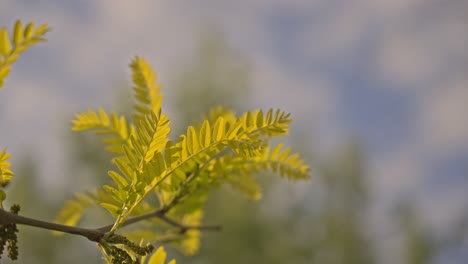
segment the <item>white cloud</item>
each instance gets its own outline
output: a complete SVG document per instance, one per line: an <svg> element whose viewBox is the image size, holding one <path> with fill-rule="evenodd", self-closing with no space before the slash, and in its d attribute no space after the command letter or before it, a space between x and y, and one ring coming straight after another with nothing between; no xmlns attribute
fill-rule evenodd
<svg viewBox="0 0 468 264"><path fill-rule="evenodd" d="M293 41L298 53L311 62L319 60L323 60L328 61L337 57L354 52L362 41L365 34L370 29L372 16L372 9L367 8L352 1L345 2L330 12L319 22L315 21L309 17L309 21L302 32L299 33Z"/></svg>
<svg viewBox="0 0 468 264"><path fill-rule="evenodd" d="M434 55L435 51L427 44L423 44L424 42L420 37L414 36L414 32L401 33L401 29L393 32L388 32L381 40L379 55L377 61L379 74L385 81L395 82L399 85L392 87L415 87L413 85L426 79L438 69L439 60Z"/></svg>
<svg viewBox="0 0 468 264"><path fill-rule="evenodd" d="M371 159L370 170L369 170L371 189L377 197L380 197L386 201L394 202L393 200L402 194L409 193L421 185L424 179L426 165L420 151L415 145L408 144L404 147L400 148L377 159Z"/></svg>
<svg viewBox="0 0 468 264"><path fill-rule="evenodd" d="M269 60L267 57L263 57L256 56L252 81L255 89L254 100L261 103L291 111L295 114L303 116L307 116L309 121L317 121L325 116L327 117L336 111L338 100L335 92L335 88L331 80L327 80L322 76L308 76L307 80L300 77L291 72L286 68Z"/></svg>
<svg viewBox="0 0 468 264"><path fill-rule="evenodd" d="M384 19L376 48L374 73L385 81L396 84L390 87L397 88L421 88L426 90L432 88L427 86L428 81L439 76L450 67L454 68L459 67L458 63L463 63L465 68L468 61L468 55L465 50L468 43L468 34L466 34L466 14L463 10L464 6L463 1L453 3L447 7L420 1L409 1L414 3L406 8L397 8L397 13Z"/></svg>
<svg viewBox="0 0 468 264"><path fill-rule="evenodd" d="M466 186L462 185L458 185L451 188L449 192L447 191L438 192L436 191L428 193L428 192L421 194L416 201L419 211L418 211L422 217L421 221L433 230L439 234L447 235L448 234L453 234L457 227L456 225L461 223L459 221L465 217L467 205L468 205L467 201L468 195L466 191Z"/></svg>
<svg viewBox="0 0 468 264"><path fill-rule="evenodd" d="M418 128L417 134L419 141L424 147L429 152L445 154L463 148L468 148L468 120L467 116L468 108L468 79L462 77L451 81L447 83L442 83L442 86L428 93L421 97L419 117L417 120Z"/></svg>

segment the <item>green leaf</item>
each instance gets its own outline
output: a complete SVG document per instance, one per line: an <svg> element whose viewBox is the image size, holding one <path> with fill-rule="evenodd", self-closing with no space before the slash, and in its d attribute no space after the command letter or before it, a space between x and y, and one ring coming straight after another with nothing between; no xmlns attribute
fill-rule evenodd
<svg viewBox="0 0 468 264"><path fill-rule="evenodd" d="M130 64L131 72L132 70L132 77L134 93L134 96L138 103L134 105L135 111L136 109L135 120L137 121L152 112L156 113L160 113L163 96L164 95L159 92L161 84L156 83L157 75L152 69L148 62L144 59L137 56L132 61Z"/></svg>
<svg viewBox="0 0 468 264"><path fill-rule="evenodd" d="M110 119L106 112L101 108L99 108L97 114L94 110L90 109L86 112L82 112L75 115L75 120L72 120L72 131L80 131L93 130L98 135L104 137L103 143L106 145L106 150L111 153L122 154L123 152L122 145L127 142L129 136L128 134L129 126L124 116L118 116L114 113L111 113Z"/></svg>
<svg viewBox="0 0 468 264"><path fill-rule="evenodd" d="M100 203L101 206L106 209L115 217L116 217L120 214L121 210L122 209L114 205L107 203Z"/></svg>
<svg viewBox="0 0 468 264"><path fill-rule="evenodd" d="M193 126L189 126L187 130L187 149L190 154L192 154L196 153L199 149L199 145L198 141L197 134L194 127Z"/></svg>
<svg viewBox="0 0 468 264"><path fill-rule="evenodd" d="M128 183L126 179L122 176L116 172L114 171L108 171L108 175L112 178L119 188L119 189L124 190L128 188Z"/></svg>
<svg viewBox="0 0 468 264"><path fill-rule="evenodd" d="M96 199L94 196L89 193L85 193L81 194L76 194L74 198L70 200L66 201L64 205L57 215L55 221L61 224L75 226L81 218L85 210L93 204ZM57 235L62 233L60 232L53 232Z"/></svg>
<svg viewBox="0 0 468 264"><path fill-rule="evenodd" d="M213 141L219 141L223 138L225 131L225 122L223 117L219 117L216 121L213 130Z"/></svg>
<svg viewBox="0 0 468 264"><path fill-rule="evenodd" d="M211 141L211 128L209 123L206 119L203 123L203 124L200 131L200 144L202 148L207 147L210 145Z"/></svg>

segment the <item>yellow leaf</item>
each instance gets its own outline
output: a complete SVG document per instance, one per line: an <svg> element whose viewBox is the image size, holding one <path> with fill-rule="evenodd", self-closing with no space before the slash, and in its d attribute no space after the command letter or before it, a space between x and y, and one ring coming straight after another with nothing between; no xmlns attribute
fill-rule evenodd
<svg viewBox="0 0 468 264"><path fill-rule="evenodd" d="M223 117L219 117L215 123L213 130L213 139L214 141L218 141L221 140L224 135L225 131L225 124L224 119Z"/></svg>
<svg viewBox="0 0 468 264"><path fill-rule="evenodd" d="M9 66L5 66L7 67L1 67L0 70L0 80L5 78L9 73L11 69Z"/></svg>
<svg viewBox="0 0 468 264"><path fill-rule="evenodd" d="M38 35L42 35L46 33L48 30L49 32L49 28L47 23L46 23L42 25L37 29L35 34Z"/></svg>
<svg viewBox="0 0 468 264"><path fill-rule="evenodd" d="M98 110L100 118L101 118L102 122L103 125L105 126L109 126L110 122L108 116L105 111L101 108L98 109Z"/></svg>
<svg viewBox="0 0 468 264"><path fill-rule="evenodd" d="M8 36L8 33L5 27L0 30L0 55L4 56L8 56L10 54L11 50L11 45L10 40Z"/></svg>
<svg viewBox="0 0 468 264"><path fill-rule="evenodd" d="M256 126L259 128L264 126L263 112L261 109L256 115Z"/></svg>
<svg viewBox="0 0 468 264"><path fill-rule="evenodd" d="M13 42L15 46L16 46L20 45L23 39L23 28L22 24L20 20L17 20L14 27L13 38Z"/></svg>
<svg viewBox="0 0 468 264"><path fill-rule="evenodd" d="M282 142L281 144L280 142L278 145L274 147L270 154L270 159L273 160L277 160L279 152L280 152L283 146Z"/></svg>
<svg viewBox="0 0 468 264"><path fill-rule="evenodd" d="M115 217L119 215L121 211L122 210L118 207L114 205L107 203L100 203L101 206L106 209Z"/></svg>
<svg viewBox="0 0 468 264"><path fill-rule="evenodd" d="M203 124L200 131L200 145L203 147L207 147L210 145L211 141L211 128L209 123L206 119L203 123Z"/></svg>
<svg viewBox="0 0 468 264"><path fill-rule="evenodd" d="M163 247L161 245L157 250L151 257L148 262L148 264L164 264L165 260L166 260L167 254Z"/></svg>
<svg viewBox="0 0 468 264"><path fill-rule="evenodd" d="M187 131L187 149L190 154L193 154L197 152L199 148L199 146L196 132L193 126L189 126L188 130Z"/></svg>
<svg viewBox="0 0 468 264"><path fill-rule="evenodd" d="M242 120L240 120L236 122L236 123L232 125L228 132L227 131L226 136L229 140L230 139L236 138L237 134L237 133L242 126L243 124Z"/></svg>
<svg viewBox="0 0 468 264"><path fill-rule="evenodd" d="M24 37L27 41L28 40L33 36L34 24L32 23L28 23L24 31Z"/></svg>

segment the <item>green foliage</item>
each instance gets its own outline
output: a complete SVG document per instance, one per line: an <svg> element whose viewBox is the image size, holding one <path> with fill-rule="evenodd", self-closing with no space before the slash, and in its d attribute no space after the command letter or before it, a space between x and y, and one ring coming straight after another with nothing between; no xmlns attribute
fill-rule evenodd
<svg viewBox="0 0 468 264"><path fill-rule="evenodd" d="M14 175L14 173L10 170L11 164L7 161L10 157L11 155L6 153L7 148L4 148L0 154L0 188L6 187ZM3 202L6 198L6 193L1 189L0 190L0 208L3 208Z"/></svg>
<svg viewBox="0 0 468 264"><path fill-rule="evenodd" d="M11 38L8 35L8 31L5 27L0 29L0 88L2 87L5 79L9 73L11 69L11 65L18 59L20 54L30 47L38 43L43 42L47 39L43 38L49 29L47 24L42 25L36 29L34 23L28 23L24 28L21 21L17 20L14 26Z"/></svg>
<svg viewBox="0 0 468 264"><path fill-rule="evenodd" d="M79 113L72 122L74 131L94 131L97 135L105 137L103 143L108 151L117 155L112 161L118 170L109 170L109 175L113 183L102 188L93 195L78 196L73 200L68 202L58 215L57 221L68 224L76 224L86 208L92 203L108 210L116 219L110 233L120 229L128 218L158 209L164 210L171 217L186 226L199 226L202 220L204 203L211 188L216 188L224 184L228 184L241 193L253 199L260 199L261 191L253 177L262 171L272 171L291 179L308 179L308 167L298 154L292 154L289 148L284 150L281 143L270 149L269 142L271 138L287 135L291 119L289 114L280 110L257 111L248 111L237 117L233 111L217 107L207 115L206 119L191 126L174 142L169 139L170 123L168 116L161 111L162 96L159 92L160 85L156 83L156 75L144 59L137 57L130 63L135 98L137 102L134 106L135 113L133 123L114 113L109 114L102 110ZM195 254L199 248L200 231L195 229L187 230L168 230L167 224L158 219L149 219L147 225L124 232L127 236L137 238L145 232L155 234L152 238L145 241L168 241L188 255ZM147 196L153 196L149 200L158 202L146 202Z"/></svg>
<svg viewBox="0 0 468 264"><path fill-rule="evenodd" d="M146 115L153 113L157 113L160 112L163 95L159 92L160 88L160 83L156 84L156 73L152 71L150 65L143 59L139 57L135 57L130 66L132 70L132 74L133 86L135 98L137 102L134 106L136 113L134 116L136 121L142 118Z"/></svg>
<svg viewBox="0 0 468 264"><path fill-rule="evenodd" d="M4 27L0 29L0 88L3 88L4 81L10 72L11 66L19 57L19 55L30 47L40 42L43 42L47 39L43 38L49 29L47 24L43 24L39 28L35 29L35 25L32 23L28 23L24 28L21 21L17 20L14 26L11 38L8 35L8 30ZM14 175L12 171L9 169L11 165L7 161L11 155L6 153L6 148L4 148L0 154L0 188L4 188L9 182ZM4 191L0 189L0 207L3 207L2 203L5 199L6 195Z"/></svg>
<svg viewBox="0 0 468 264"><path fill-rule="evenodd" d="M0 154L0 187L4 187L8 185L9 181L11 180L14 175L14 173L10 170L11 164L7 161L11 156L11 155L6 153L7 149L5 147Z"/></svg>
<svg viewBox="0 0 468 264"><path fill-rule="evenodd" d="M90 109L87 113L83 112L75 116L76 120L72 121L72 130L75 131L94 130L96 134L104 136L106 138L102 141L107 147L107 151L113 153L123 153L122 145L128 140L130 129L124 116L117 116L114 112L109 116L101 107L97 113Z"/></svg>
<svg viewBox="0 0 468 264"><path fill-rule="evenodd" d="M261 110L249 111L237 116L233 111L220 108L211 111L205 119L190 126L174 141L170 140L170 119L161 109L163 96L160 92L160 84L156 82L156 74L143 58L135 57L130 64L135 99L133 121L113 112L107 113L101 108L77 114L72 122L72 131L92 131L101 137L106 150L114 155L112 162L115 167L108 171L112 183L94 191L75 195L74 199L67 202L56 218L58 222L69 226L77 224L87 208L95 204L107 210L116 219L112 225L88 232L99 236L80 234L96 241L106 263L140 263L163 264L167 255L161 246L151 257L146 257L154 248L149 242L168 242L188 255L194 255L199 249L204 205L210 190L228 184L246 196L255 199L260 198L260 190L254 178L260 171L272 171L291 179L308 179L308 168L298 154L291 155L291 149L284 149L281 143L270 150L270 139L287 135L291 121L290 114L283 111L270 109L265 113ZM24 29L21 22L16 21L11 41L5 28L0 29L0 88L10 69L10 65L29 47L39 42L45 41L44 36L48 30L47 23L36 29L31 22ZM6 218L1 230L1 250L8 242L10 257L14 260L17 256L16 237L16 225ZM13 176L5 147L0 154L0 186L5 187ZM130 230L121 229L139 217L146 222ZM127 237L140 239L140 246L130 241ZM0 201L5 200L6 194L1 189ZM18 214L16 206L11 212ZM74 228L73 234L81 233ZM117 231L127 236L118 235ZM169 264L176 264L173 259Z"/></svg>

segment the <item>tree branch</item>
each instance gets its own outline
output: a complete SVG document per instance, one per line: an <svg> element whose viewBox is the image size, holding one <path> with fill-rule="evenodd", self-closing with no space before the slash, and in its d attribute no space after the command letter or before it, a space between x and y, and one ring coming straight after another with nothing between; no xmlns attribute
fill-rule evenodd
<svg viewBox="0 0 468 264"><path fill-rule="evenodd" d="M158 218L167 223L175 227L179 228L179 233L184 233L190 229L206 230L213 231L219 231L223 228L218 225L196 226L188 226L180 223L170 218L165 215L167 211L163 208L159 208L149 213L133 217L126 220L121 226L122 227L130 225L147 219L154 218ZM114 224L112 224L96 229L102 232L109 232Z"/></svg>
<svg viewBox="0 0 468 264"><path fill-rule="evenodd" d="M90 229L53 223L17 215L0 208L0 225L4 225L12 223L24 225L61 232L85 237L91 241L98 242L111 230L113 224L108 225L97 229ZM178 228L180 233L185 233L187 230L192 229L216 231L220 231L222 226L190 226L184 225L166 216L165 213L167 212L163 207L152 212L127 219L122 225L122 227L126 226L148 219L156 217L173 226Z"/></svg>
<svg viewBox="0 0 468 264"><path fill-rule="evenodd" d="M49 230L58 231L70 234L79 235L87 238L92 241L99 242L101 238L106 234L99 230L82 228L71 226L64 225L43 221L14 214L3 209L0 209L0 224L4 225L12 223L17 224L26 225Z"/></svg>

